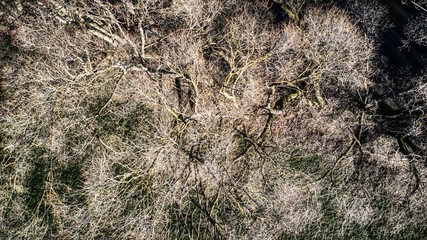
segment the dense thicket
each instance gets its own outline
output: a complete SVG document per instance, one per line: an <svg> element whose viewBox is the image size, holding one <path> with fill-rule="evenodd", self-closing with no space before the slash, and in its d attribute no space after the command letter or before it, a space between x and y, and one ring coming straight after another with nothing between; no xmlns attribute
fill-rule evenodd
<svg viewBox="0 0 427 240"><path fill-rule="evenodd" d="M397 82L388 61L381 56L382 31L390 26L387 4L366 0L334 1L155 0L87 1L50 0L46 1L2 1L0 10L1 146L0 205L0 238L9 239L371 239L397 238L418 239L426 234L427 202L425 194L427 137L426 130L427 93L425 69L412 72ZM419 11L405 26L406 41L402 48L410 48L411 44L426 45L424 1L412 2Z"/></svg>

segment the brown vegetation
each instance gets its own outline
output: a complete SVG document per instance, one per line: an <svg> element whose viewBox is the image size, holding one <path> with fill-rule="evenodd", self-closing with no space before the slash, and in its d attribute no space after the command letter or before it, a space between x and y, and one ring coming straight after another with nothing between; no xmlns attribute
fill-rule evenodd
<svg viewBox="0 0 427 240"><path fill-rule="evenodd" d="M384 24L380 19L366 17L355 21L348 12L337 7L319 7L309 1L299 4L295 1L274 1L288 11L289 21L278 22L271 8L272 1L178 1L158 0L136 1L72 1L52 0L39 2L17 1L2 9L0 32L7 34L9 48L2 46L0 71L2 96L1 115L0 238L15 239L267 239L346 237L378 238L400 236L408 231L424 231L426 202L423 190L427 171L416 151L403 155L395 138L382 134L366 139L364 134L375 128L376 116L367 114L360 104L367 105L372 78L377 70L373 62L377 45L375 32ZM425 78L420 77L416 88L406 93L414 107L427 101ZM413 135L425 136L425 114L413 128ZM426 150L425 141L418 146Z"/></svg>

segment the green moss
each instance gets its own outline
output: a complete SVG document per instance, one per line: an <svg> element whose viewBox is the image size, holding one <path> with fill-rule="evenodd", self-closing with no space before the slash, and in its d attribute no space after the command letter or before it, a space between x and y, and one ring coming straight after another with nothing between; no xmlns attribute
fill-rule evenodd
<svg viewBox="0 0 427 240"><path fill-rule="evenodd" d="M97 133L99 136L111 134L116 134L124 138L131 139L135 139L141 133L153 133L154 130L150 123L150 119L152 111L143 105L140 105L125 115L121 115L117 114L114 110L118 110L122 107L127 107L125 106L120 105L116 106L112 106L111 110L101 114L97 119L97 126L98 124ZM150 136L145 136L148 138Z"/></svg>
<svg viewBox="0 0 427 240"><path fill-rule="evenodd" d="M413 224L407 227L403 230L398 233L399 234L393 235L388 239L400 239L404 240L421 239L425 239L427 235L427 223L423 222L425 223L415 224Z"/></svg>
<svg viewBox="0 0 427 240"><path fill-rule="evenodd" d="M30 212L32 212L36 210L40 202L43 198L44 193L45 189L45 183L47 176L49 170L48 161L45 150L40 147L34 147L32 151L31 158L31 169L27 177L25 185L27 192L25 203ZM39 210L43 212L45 208L42 206Z"/></svg>
<svg viewBox="0 0 427 240"><path fill-rule="evenodd" d="M172 204L169 210L170 218L171 220L168 226L169 232L169 239L226 239L227 237L225 226L232 226L238 234L244 231L240 224L243 217L242 213L240 209L245 208L241 198L235 194L229 193L230 195L223 196L219 194L214 195L210 197L205 196L204 193L198 190L192 190L189 194L180 204L176 203Z"/></svg>
<svg viewBox="0 0 427 240"><path fill-rule="evenodd" d="M85 180L83 172L83 164L79 162L72 162L67 165L63 166L59 165L55 168L56 173L57 171L55 182L56 180L56 190L58 194L62 197L62 201L67 204L72 205L83 205L86 203L87 197L84 193L83 189Z"/></svg>
<svg viewBox="0 0 427 240"><path fill-rule="evenodd" d="M139 212L140 211L152 206L156 196L153 191L153 183L151 175L143 175L139 176L131 175L126 178L120 180L124 182L121 187L123 196L126 200L125 208L122 215L126 216L131 215Z"/></svg>
<svg viewBox="0 0 427 240"><path fill-rule="evenodd" d="M308 154L308 153L301 150L302 151L298 150L292 152L288 161L289 167L292 169L303 172L315 178L321 177L321 175L325 173L328 169L329 165L325 164L325 160L324 159L321 155L313 154Z"/></svg>

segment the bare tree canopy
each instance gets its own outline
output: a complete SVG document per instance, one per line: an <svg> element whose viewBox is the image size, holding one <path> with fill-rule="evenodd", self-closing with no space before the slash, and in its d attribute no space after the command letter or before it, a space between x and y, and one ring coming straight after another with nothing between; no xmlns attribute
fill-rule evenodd
<svg viewBox="0 0 427 240"><path fill-rule="evenodd" d="M427 234L427 199L425 195L427 174L427 50L427 20L426 1L384 1L272 0L247 1L241 0L36 0L0 1L0 239L397 239L420 239ZM393 30L393 5L408 11L395 48L399 51L417 52L418 66L394 66L387 52L387 31Z"/></svg>

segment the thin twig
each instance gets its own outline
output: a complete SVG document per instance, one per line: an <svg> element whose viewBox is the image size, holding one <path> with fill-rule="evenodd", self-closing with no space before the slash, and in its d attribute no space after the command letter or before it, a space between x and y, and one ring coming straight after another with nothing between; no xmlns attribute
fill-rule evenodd
<svg viewBox="0 0 427 240"><path fill-rule="evenodd" d="M112 100L113 97L115 93L118 88L120 82L124 75L125 75L126 71L125 69L121 67L122 71L122 73L119 78L115 85L114 89L108 100L104 105L99 111L97 115L100 115L101 113L108 105Z"/></svg>

